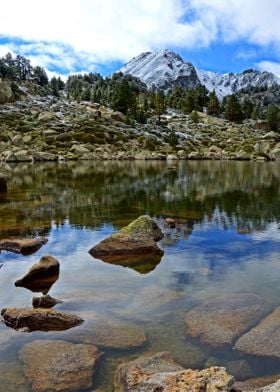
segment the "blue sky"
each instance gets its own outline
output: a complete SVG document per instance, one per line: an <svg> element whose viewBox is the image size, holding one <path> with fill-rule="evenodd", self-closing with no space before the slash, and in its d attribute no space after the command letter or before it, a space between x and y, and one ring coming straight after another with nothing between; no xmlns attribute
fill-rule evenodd
<svg viewBox="0 0 280 392"><path fill-rule="evenodd" d="M99 72L106 75L116 70L133 57L144 51L153 51L167 48L178 52L184 59L192 62L197 67L208 70L222 72L238 72L250 68L271 71L280 76L280 31L279 27L280 0L124 0L48 0L48 2L35 0L10 0L1 4L0 15L0 57L9 51L15 54L20 54L30 58L33 65L40 65L48 70L49 75L66 75L77 72Z"/></svg>

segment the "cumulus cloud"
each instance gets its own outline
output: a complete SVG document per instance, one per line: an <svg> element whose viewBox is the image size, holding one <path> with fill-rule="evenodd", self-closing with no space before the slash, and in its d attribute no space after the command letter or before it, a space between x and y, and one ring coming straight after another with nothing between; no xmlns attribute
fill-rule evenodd
<svg viewBox="0 0 280 392"><path fill-rule="evenodd" d="M58 0L50 0L46 3L38 0L10 0L1 4L0 17L0 56L8 46L11 51L31 56L33 62L48 68L62 68L72 72L79 69L78 64L82 63L84 68L94 69L95 64L113 61L126 61L143 51L172 47L183 48L202 48L220 40L227 42L242 39L258 45L273 45L280 48L280 30L277 25L280 12L280 0L219 0ZM14 43L1 45L1 37L18 38Z"/></svg>
<svg viewBox="0 0 280 392"><path fill-rule="evenodd" d="M189 6L195 10L197 18L204 23L210 19L224 41L233 41L239 39L244 39L249 42L256 44L263 45L274 44L278 45L280 40L279 20L280 8L280 4L279 0L194 0L189 0Z"/></svg>
<svg viewBox="0 0 280 392"><path fill-rule="evenodd" d="M262 61L257 64L258 68L262 71L268 71L273 73L279 77L280 79L280 63L269 61Z"/></svg>

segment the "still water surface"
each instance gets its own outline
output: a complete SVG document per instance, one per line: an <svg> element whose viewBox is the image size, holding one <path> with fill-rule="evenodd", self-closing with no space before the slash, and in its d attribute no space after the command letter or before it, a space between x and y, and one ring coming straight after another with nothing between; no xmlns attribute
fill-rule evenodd
<svg viewBox="0 0 280 392"><path fill-rule="evenodd" d="M55 164L5 166L1 167L9 175L9 193L0 199L0 238L40 236L46 236L48 243L33 255L25 256L4 252L0 253L0 307L30 307L33 294L26 289L13 286L15 280L25 274L29 267L44 255L51 254L60 261L60 278L51 288L49 294L65 301L55 309L78 313L94 311L102 316L131 322L141 326L145 330L148 340L146 346L136 349L124 350L102 349L105 354L95 376L95 386L110 391L115 368L118 363L149 351L170 351L176 360L186 367L203 368L210 357L222 365L237 359L246 359L250 364L252 377L273 373L280 373L280 363L234 353L231 349L215 350L185 335L184 316L191 308L208 300L225 294L242 293L255 293L280 306L280 163L232 162L174 162L171 170L166 162L78 162ZM103 262L90 256L87 251L101 240L143 214L149 214L162 224L165 217L176 218L177 229L166 229L164 238L158 245L165 251L160 263L137 270ZM12 363L19 378L23 367L17 353L24 343L33 339L50 338L50 334L34 332L26 335L4 350L0 350L0 368L5 363ZM2 385L9 384L10 391L20 391L13 376L5 376L2 367L0 380ZM0 333L8 328L1 324Z"/></svg>

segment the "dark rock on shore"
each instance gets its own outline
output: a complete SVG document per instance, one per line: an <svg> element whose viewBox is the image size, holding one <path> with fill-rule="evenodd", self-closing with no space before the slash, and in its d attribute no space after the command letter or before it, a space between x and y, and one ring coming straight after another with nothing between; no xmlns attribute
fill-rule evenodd
<svg viewBox="0 0 280 392"><path fill-rule="evenodd" d="M39 262L35 263L23 277L15 282L15 286L23 287L27 288L32 291L36 292L40 292L47 293L50 288L54 282L58 279L59 275L59 263L57 259L53 257L48 255L41 258Z"/></svg>
<svg viewBox="0 0 280 392"><path fill-rule="evenodd" d="M5 308L0 312L4 322L7 326L16 330L20 330L25 332L40 331L60 331L72 328L82 323L83 319L75 315L48 309L39 309L17 308Z"/></svg>
<svg viewBox="0 0 280 392"><path fill-rule="evenodd" d="M8 239L0 240L0 250L4 250L15 253L20 253L24 255L29 255L34 253L38 250L45 244L47 243L47 239L43 238L39 239Z"/></svg>
<svg viewBox="0 0 280 392"><path fill-rule="evenodd" d="M89 250L89 252L93 257L102 259L103 261L115 264L119 264L125 266L130 266L137 270L138 265L141 271L141 265L152 265L153 270L153 265L157 265L160 261L163 251L157 246L156 242L163 238L163 234L161 230L153 220L148 216L143 215L138 218L123 229L104 240ZM148 270L152 270L149 266Z"/></svg>
<svg viewBox="0 0 280 392"><path fill-rule="evenodd" d="M188 312L185 318L186 333L192 337L199 338L202 342L214 347L233 344L235 340L251 327L255 325L272 310L272 305L258 295L252 294L236 294L229 296L229 295L216 298L201 305L196 307Z"/></svg>
<svg viewBox="0 0 280 392"><path fill-rule="evenodd" d="M7 193L7 189L8 190L6 178L4 176L0 175L0 194L3 193Z"/></svg>
<svg viewBox="0 0 280 392"><path fill-rule="evenodd" d="M61 341L38 340L24 345L20 352L20 358L23 362L24 366L24 373L34 392L74 392L86 389L93 388L93 383L96 363L102 354L94 345L74 344Z"/></svg>
<svg viewBox="0 0 280 392"><path fill-rule="evenodd" d="M118 366L115 376L115 392L156 392L160 391L165 392L178 391L199 392L229 392L232 388L234 378L226 373L225 368L215 367L199 371L197 370L185 369L175 362L174 362L169 353L165 352L154 354L147 354L140 357L127 363L122 364Z"/></svg>

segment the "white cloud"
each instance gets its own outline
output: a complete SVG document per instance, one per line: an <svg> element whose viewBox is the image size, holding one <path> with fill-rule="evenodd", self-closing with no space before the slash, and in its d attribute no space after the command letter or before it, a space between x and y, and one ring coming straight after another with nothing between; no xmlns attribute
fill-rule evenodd
<svg viewBox="0 0 280 392"><path fill-rule="evenodd" d="M115 60L126 61L143 51L169 47L196 48L202 48L218 40L231 41L243 39L248 42L260 45L274 45L280 49L280 30L278 26L278 21L280 13L280 0L114 0L48 0L48 3L36 0L10 0L1 4L0 15L0 38L4 36L17 37L32 43L20 46L21 54L34 53L33 62L39 54L40 65L48 65L57 60L59 66L66 67L70 73L76 68L75 60L89 64L102 63ZM0 47L0 54L4 51ZM56 56L55 61L51 55Z"/></svg>
<svg viewBox="0 0 280 392"><path fill-rule="evenodd" d="M280 78L280 61L279 63L275 62L267 61L262 61L257 64L258 68L262 71L266 71L271 72L276 75Z"/></svg>
<svg viewBox="0 0 280 392"><path fill-rule="evenodd" d="M280 4L279 0L194 0L190 0L188 4L195 9L199 19L206 21L210 18L216 26L222 37L226 41L233 41L237 39L244 39L248 42L260 45L274 44L279 45L280 35L279 24Z"/></svg>

